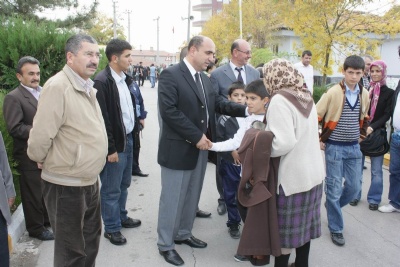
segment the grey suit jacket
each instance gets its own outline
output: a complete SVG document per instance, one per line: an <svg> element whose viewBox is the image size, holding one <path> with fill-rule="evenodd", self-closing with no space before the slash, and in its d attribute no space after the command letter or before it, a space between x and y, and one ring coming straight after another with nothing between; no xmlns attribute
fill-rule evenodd
<svg viewBox="0 0 400 267"><path fill-rule="evenodd" d="M8 203L8 198L16 197L15 187L14 189L13 179L9 165L7 156L3 139L1 132L0 133L0 210L9 225L11 222L11 215Z"/></svg>
<svg viewBox="0 0 400 267"><path fill-rule="evenodd" d="M38 101L36 99L32 94L21 85L6 95L3 106L3 112L8 132L13 137L14 143L14 158L18 163L18 168L22 170L37 170L37 163L29 159L27 155L27 141L29 137L29 132L32 127L33 119L36 113Z"/></svg>
<svg viewBox="0 0 400 267"><path fill-rule="evenodd" d="M213 88L223 97L227 98L228 93L228 89L231 84L237 80L229 63L219 67L212 72L210 78ZM260 73L255 69L249 65L245 65L244 67L246 75L246 83L248 84L253 81L260 78Z"/></svg>

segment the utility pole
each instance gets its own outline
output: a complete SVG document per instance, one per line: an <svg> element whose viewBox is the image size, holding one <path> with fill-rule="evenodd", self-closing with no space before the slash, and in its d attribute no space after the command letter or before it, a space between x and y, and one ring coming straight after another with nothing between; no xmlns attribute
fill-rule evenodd
<svg viewBox="0 0 400 267"><path fill-rule="evenodd" d="M130 14L133 12L130 10L126 10L126 12L128 15L128 42L131 43L131 39L130 36L131 32L130 27L131 23L130 22Z"/></svg>
<svg viewBox="0 0 400 267"><path fill-rule="evenodd" d="M242 0L239 0L239 12L240 28L240 39L242 39Z"/></svg>
<svg viewBox="0 0 400 267"><path fill-rule="evenodd" d="M188 16L187 21L188 19L187 32L187 44L189 44L190 38L190 25L191 17L190 15L191 11L190 13L191 9L190 11L191 7L191 0L188 0Z"/></svg>
<svg viewBox="0 0 400 267"><path fill-rule="evenodd" d="M159 21L160 17L158 16L156 19L152 19L154 20L152 21L157 20L157 51L156 61L157 65L159 62Z"/></svg>
<svg viewBox="0 0 400 267"><path fill-rule="evenodd" d="M114 17L113 22L113 29L114 33L113 38L116 39L117 37L117 33L116 28L117 24L116 15L116 5L117 1L115 0L113 0L113 13Z"/></svg>

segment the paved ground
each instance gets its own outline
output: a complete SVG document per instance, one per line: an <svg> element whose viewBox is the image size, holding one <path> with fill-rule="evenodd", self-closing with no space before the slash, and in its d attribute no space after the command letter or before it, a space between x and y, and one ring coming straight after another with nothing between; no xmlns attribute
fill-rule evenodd
<svg viewBox="0 0 400 267"><path fill-rule="evenodd" d="M157 162L158 122L156 112L156 104L157 96L156 89L151 89L147 80L145 86L141 88L147 109L149 113L143 133L141 157L141 169L151 175L146 178L133 177L132 184L129 190L127 206L131 217L142 219L142 225L138 228L121 230L129 242L123 246L114 246L102 236L96 265L102 267L125 266L149 267L158 266L169 266L158 253L156 244L157 238L156 228L157 222L158 203L160 191L160 168ZM343 247L337 247L331 242L327 226L326 211L322 208L322 237L311 242L310 266L333 267L341 266L364 267L384 266L389 267L399 266L400 236L398 229L400 222L400 213L384 214L377 211L370 211L365 199L370 178L370 166L367 161L368 170L364 171L363 198L357 207L348 206L343 209L345 224L344 234L347 244ZM207 267L242 266L252 266L248 263L237 263L232 259L239 241L229 237L225 224L227 215L219 216L216 211L217 201L217 193L214 176L215 166L208 164L200 205L201 209L212 212L211 218L205 219L196 219L193 231L193 235L209 243L207 249L193 249L185 245L177 246L177 250L185 261L185 266ZM53 254L53 241L43 242L29 238L25 233L16 247L12 256L12 266L47 266L52 266ZM388 170L384 169L384 190L382 202L387 203L388 181ZM291 261L295 260L292 254Z"/></svg>

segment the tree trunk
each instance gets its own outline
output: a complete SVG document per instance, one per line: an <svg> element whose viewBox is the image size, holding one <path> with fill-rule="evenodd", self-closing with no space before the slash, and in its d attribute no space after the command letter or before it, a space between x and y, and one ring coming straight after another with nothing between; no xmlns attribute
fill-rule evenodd
<svg viewBox="0 0 400 267"><path fill-rule="evenodd" d="M325 55L325 59L323 73L322 73L323 75L322 82L321 86L325 86L326 85L327 77L327 72L326 74L329 64L329 60L331 48L331 45L328 45L326 48Z"/></svg>

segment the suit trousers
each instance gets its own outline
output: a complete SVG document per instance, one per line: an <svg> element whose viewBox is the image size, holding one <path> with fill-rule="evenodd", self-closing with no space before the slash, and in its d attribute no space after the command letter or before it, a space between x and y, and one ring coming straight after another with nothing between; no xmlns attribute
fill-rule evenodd
<svg viewBox="0 0 400 267"><path fill-rule="evenodd" d="M89 186L78 187L57 185L43 180L43 194L44 198L55 237L54 250L54 267L63 267L67 266L76 267L94 267L96 258L98 253L102 224L101 226L101 218L99 188L99 182Z"/></svg>
<svg viewBox="0 0 400 267"><path fill-rule="evenodd" d="M9 248L8 245L8 234L7 223L0 209L0 266L3 266L8 267L10 262Z"/></svg>
<svg viewBox="0 0 400 267"><path fill-rule="evenodd" d="M158 224L157 230L158 234L158 246L159 250L164 251L171 250L175 248L174 240L184 240L192 237L192 230L198 204L203 184L208 155L208 151L200 151L196 167L192 170L174 170L161 166L161 180L162 186L159 205Z"/></svg>
<svg viewBox="0 0 400 267"><path fill-rule="evenodd" d="M20 174L20 185L21 197L25 219L25 222L28 233L32 235L37 235L41 233L47 229L43 225L49 223L49 218L47 212L46 206L45 206L42 193L41 170L19 170Z"/></svg>

